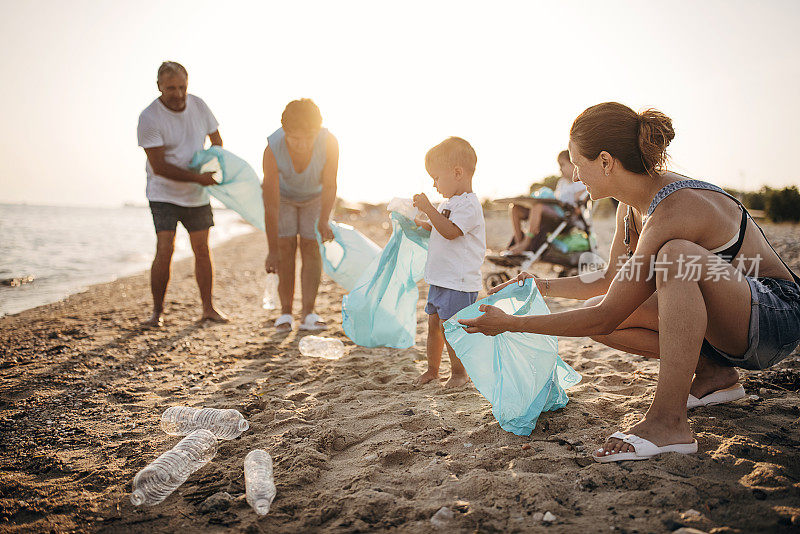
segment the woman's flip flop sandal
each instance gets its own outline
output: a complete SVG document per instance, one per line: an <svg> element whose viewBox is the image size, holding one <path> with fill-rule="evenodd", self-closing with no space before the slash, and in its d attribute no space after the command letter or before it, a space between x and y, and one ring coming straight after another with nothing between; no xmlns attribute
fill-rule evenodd
<svg viewBox="0 0 800 534"><path fill-rule="evenodd" d="M742 385L737 384L732 387L716 391L708 394L700 398L698 398L690 394L687 400L687 409L691 409L701 407L720 404L734 401L745 397L745 391Z"/></svg>
<svg viewBox="0 0 800 534"><path fill-rule="evenodd" d="M277 331L282 332L287 332L293 330L293 319L292 315L288 314L283 314L275 321L274 326Z"/></svg>
<svg viewBox="0 0 800 534"><path fill-rule="evenodd" d="M300 323L299 329L309 331L323 330L327 328L327 325L323 322L321 317L315 313L311 313L306 316L301 324Z"/></svg>
<svg viewBox="0 0 800 534"><path fill-rule="evenodd" d="M698 448L698 444L696 440L688 444L676 444L659 447L649 441L632 434L626 434L622 432L616 432L609 437L619 439L633 446L634 452L624 452L613 454L604 454L603 449L598 450L597 453L592 455L593 459L598 462L603 463L630 460L643 460L651 458L663 453L675 452L682 454L692 454L697 452Z"/></svg>

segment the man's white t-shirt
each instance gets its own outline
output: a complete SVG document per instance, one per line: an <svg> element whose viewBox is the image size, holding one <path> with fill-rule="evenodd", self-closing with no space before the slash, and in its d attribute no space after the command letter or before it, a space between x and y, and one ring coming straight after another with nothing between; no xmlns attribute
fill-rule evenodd
<svg viewBox="0 0 800 534"><path fill-rule="evenodd" d="M481 288L481 276L480 269L483 263L486 249L485 223L481 204L475 193L464 193L445 200L437 209L461 230L463 235L451 240L444 237L434 227L431 232L428 254L425 271L425 279L428 284L464 292L478 292Z"/></svg>
<svg viewBox="0 0 800 534"><path fill-rule="evenodd" d="M165 147L165 162L187 169L195 152L204 148L206 136L218 130L218 122L203 99L187 93L185 110L178 112L170 110L157 98L140 114L137 131L138 143L142 148ZM203 206L209 203L209 197L204 187L197 183L177 181L155 174L148 160L146 164L147 180L146 195L148 200L175 204L187 207Z"/></svg>

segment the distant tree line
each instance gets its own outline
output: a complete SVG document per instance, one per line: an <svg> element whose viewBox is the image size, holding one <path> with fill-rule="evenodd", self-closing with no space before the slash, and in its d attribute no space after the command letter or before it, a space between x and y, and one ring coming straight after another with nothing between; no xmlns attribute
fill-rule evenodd
<svg viewBox="0 0 800 534"><path fill-rule="evenodd" d="M552 175L543 178L538 182L532 183L529 189L530 193L533 194L537 190L543 186L555 190L560 177L559 175Z"/></svg>
<svg viewBox="0 0 800 534"><path fill-rule="evenodd" d="M766 217L773 222L800 222L800 192L797 186L786 187L782 189L776 189L765 186L757 191L739 191L727 188L727 191L738 198L749 209L763 211Z"/></svg>
<svg viewBox="0 0 800 534"><path fill-rule="evenodd" d="M766 186L756 191L742 191L731 189L725 189L731 194L736 197L749 209L763 211L765 216L772 222L800 222L800 191L797 186L786 187L781 189L776 189ZM531 193L543 186L549 187L554 190L559 179L557 175L545 177L530 186ZM602 201L595 205L595 215L602 211L602 215L613 214L615 209L612 203Z"/></svg>

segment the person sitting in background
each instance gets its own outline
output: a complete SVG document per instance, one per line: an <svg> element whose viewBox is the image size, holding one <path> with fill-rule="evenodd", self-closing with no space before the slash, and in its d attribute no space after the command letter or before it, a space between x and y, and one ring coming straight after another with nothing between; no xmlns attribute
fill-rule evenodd
<svg viewBox="0 0 800 534"><path fill-rule="evenodd" d="M321 330L327 326L314 311L322 270L322 260L317 239L317 231L324 241L334 238L328 222L336 197L339 150L337 139L322 126L322 118L319 109L310 98L289 102L281 117L281 127L268 137L268 145L265 149L263 159L264 180L263 185L263 196L268 254L265 264L267 273L277 272L279 279L278 290L282 311L274 326L279 331L291 331L293 320L292 312L295 284L295 264L298 242L301 256L302 317L301 330Z"/></svg>
<svg viewBox="0 0 800 534"><path fill-rule="evenodd" d="M210 109L202 99L187 93L188 73L178 62L166 61L158 68L157 86L161 94L140 114L137 131L138 143L146 152L147 196L152 214L157 238L156 252L151 271L151 289L153 297L153 314L143 324L147 326L161 326L165 294L169 283L176 231L178 221L187 229L195 259L195 275L202 303L202 320L226 322L226 318L214 308L212 301L213 269L209 243L209 229L214 223L208 194L203 186L216 185L212 172L197 173L187 169L195 152L204 148L206 137L210 139L212 145L222 146L218 123Z"/></svg>
<svg viewBox="0 0 800 534"><path fill-rule="evenodd" d="M527 205L511 204L510 213L513 232L513 238L508 250L508 254L520 254L531 249L532 243L543 228L550 228L556 226L563 219L564 213L559 207L541 202L527 201ZM565 204L576 205L585 193L587 188L580 182L573 182L574 167L570 161L568 150L561 151L557 158L561 174L555 190L555 198ZM523 233L523 223L528 220L528 230Z"/></svg>

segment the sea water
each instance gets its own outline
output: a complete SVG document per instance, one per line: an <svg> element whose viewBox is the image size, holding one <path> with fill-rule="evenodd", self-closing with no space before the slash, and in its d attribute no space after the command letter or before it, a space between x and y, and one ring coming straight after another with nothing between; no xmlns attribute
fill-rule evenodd
<svg viewBox="0 0 800 534"><path fill-rule="evenodd" d="M59 300L84 289L90 285L114 280L149 268L154 255L156 239L149 207L122 207L112 208L43 206L0 204L0 280L33 275L33 282L14 287L0 285L0 315L11 314ZM212 246L238 235L254 230L235 213L225 209L214 209L215 226L209 231ZM191 249L187 233L179 223L176 240L174 260L191 256Z"/></svg>

